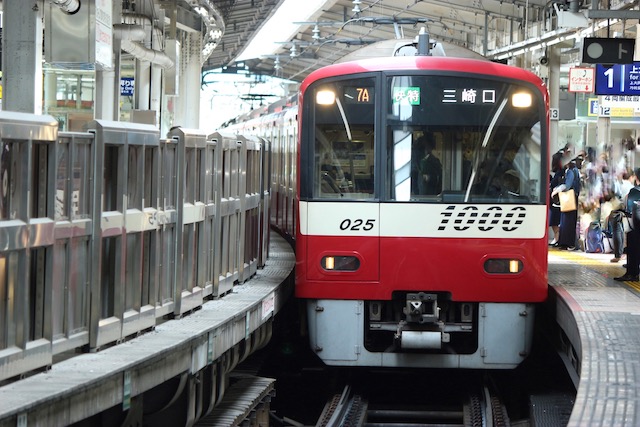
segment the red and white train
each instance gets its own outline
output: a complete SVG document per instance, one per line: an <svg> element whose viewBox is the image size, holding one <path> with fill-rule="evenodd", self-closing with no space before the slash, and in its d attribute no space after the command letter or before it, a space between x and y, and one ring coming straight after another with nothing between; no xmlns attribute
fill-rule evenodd
<svg viewBox="0 0 640 427"><path fill-rule="evenodd" d="M547 89L539 77L525 70L485 60L422 54L417 46L395 41L395 56L341 62L313 72L302 82L297 102L291 99L238 120L234 132L260 134L272 143L272 223L296 240L296 297L305 301L310 346L326 364L340 366L419 367L500 369L517 367L531 351L535 306L547 298L548 97ZM443 51L439 43L430 50Z"/></svg>

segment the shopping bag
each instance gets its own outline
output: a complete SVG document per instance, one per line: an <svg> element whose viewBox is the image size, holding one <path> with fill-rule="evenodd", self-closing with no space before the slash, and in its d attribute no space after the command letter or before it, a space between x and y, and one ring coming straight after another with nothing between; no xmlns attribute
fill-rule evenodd
<svg viewBox="0 0 640 427"><path fill-rule="evenodd" d="M561 212L566 212L573 211L577 209L575 197L575 193L573 189L566 191L562 191L558 193L560 201L560 208Z"/></svg>

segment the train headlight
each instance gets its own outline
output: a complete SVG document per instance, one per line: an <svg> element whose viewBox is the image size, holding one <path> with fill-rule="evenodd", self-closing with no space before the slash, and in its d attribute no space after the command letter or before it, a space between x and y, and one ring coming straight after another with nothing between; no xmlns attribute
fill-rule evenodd
<svg viewBox="0 0 640 427"><path fill-rule="evenodd" d="M316 103L320 105L333 105L335 102L336 97L334 92L330 90L321 90L316 93Z"/></svg>
<svg viewBox="0 0 640 427"><path fill-rule="evenodd" d="M484 269L486 273L493 274L517 274L523 271L523 264L521 260L515 259L508 259L489 259L485 261L484 265Z"/></svg>
<svg viewBox="0 0 640 427"><path fill-rule="evenodd" d="M527 108L532 105L533 101L531 93L525 92L517 92L512 95L512 103L513 107L518 108Z"/></svg>
<svg viewBox="0 0 640 427"><path fill-rule="evenodd" d="M321 259L321 266L324 270L333 271L354 271L358 270L360 266L360 262L358 258L354 256L326 256Z"/></svg>

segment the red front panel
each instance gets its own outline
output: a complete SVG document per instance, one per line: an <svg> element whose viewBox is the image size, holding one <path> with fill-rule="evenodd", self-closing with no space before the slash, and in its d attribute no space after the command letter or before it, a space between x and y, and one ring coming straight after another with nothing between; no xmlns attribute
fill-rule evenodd
<svg viewBox="0 0 640 427"><path fill-rule="evenodd" d="M477 239L471 240L403 237L397 238L300 236L297 245L296 297L326 299L366 299L390 300L393 291L434 291L450 292L454 301L531 302L543 301L547 295L547 243L541 239ZM353 253L361 257L361 268L356 272L324 272L320 266L321 257L332 252L339 254ZM521 260L524 266L522 273L512 275L487 274L484 269L484 261L489 258L508 258ZM379 257L376 252L379 244Z"/></svg>

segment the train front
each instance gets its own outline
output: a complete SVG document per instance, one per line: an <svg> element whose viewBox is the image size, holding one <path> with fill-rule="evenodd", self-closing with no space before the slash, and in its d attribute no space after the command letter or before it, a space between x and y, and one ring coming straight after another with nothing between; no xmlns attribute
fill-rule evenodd
<svg viewBox="0 0 640 427"><path fill-rule="evenodd" d="M538 77L525 71L488 62L416 57L333 66L312 74L302 85L300 116L300 152L298 173L299 217L296 247L296 297L306 300L310 345L326 364L350 366L427 367L503 369L516 367L530 353L536 304L547 297L548 96Z"/></svg>

